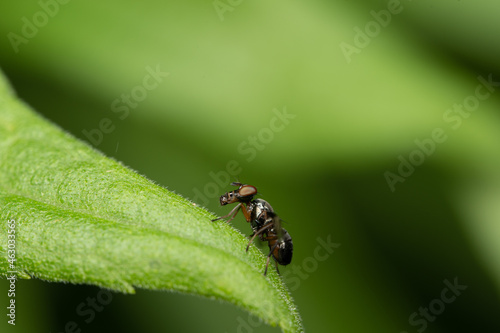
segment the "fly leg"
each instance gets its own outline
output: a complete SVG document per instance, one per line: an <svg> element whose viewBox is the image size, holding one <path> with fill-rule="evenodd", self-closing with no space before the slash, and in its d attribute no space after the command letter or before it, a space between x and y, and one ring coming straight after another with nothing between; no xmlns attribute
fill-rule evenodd
<svg viewBox="0 0 500 333"><path fill-rule="evenodd" d="M228 223L233 220L235 216L238 212L242 205L242 203L239 203L226 215L212 220L212 222L229 217L232 213L234 215L226 222Z"/></svg>
<svg viewBox="0 0 500 333"><path fill-rule="evenodd" d="M256 237L264 233L267 229L272 228L272 223L265 224L262 228L257 231L252 235L250 236L252 237L249 242L247 246L246 250L248 253L249 247L255 238Z"/></svg>

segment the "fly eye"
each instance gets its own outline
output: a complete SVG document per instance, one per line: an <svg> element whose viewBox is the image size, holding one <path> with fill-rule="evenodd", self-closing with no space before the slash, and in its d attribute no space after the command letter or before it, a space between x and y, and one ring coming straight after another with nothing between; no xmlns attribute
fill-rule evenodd
<svg viewBox="0 0 500 333"><path fill-rule="evenodd" d="M257 194L257 190L254 186L248 185L243 185L239 190L239 195L243 197L252 196Z"/></svg>

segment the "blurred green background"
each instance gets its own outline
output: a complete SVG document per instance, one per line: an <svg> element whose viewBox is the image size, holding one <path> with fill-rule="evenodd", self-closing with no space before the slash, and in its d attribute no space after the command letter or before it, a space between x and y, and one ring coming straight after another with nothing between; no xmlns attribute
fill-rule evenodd
<svg viewBox="0 0 500 333"><path fill-rule="evenodd" d="M273 1L69 1L43 0L0 3L0 65L20 97L52 122L161 185L191 199L222 216L230 209L218 207L218 196L232 188L226 184L237 179L255 185L283 219L295 245L292 265L280 268L302 316L306 332L500 332L500 240L500 85L481 86L479 76L500 83L499 1ZM113 294L112 300L91 317L77 313L77 307L100 294L98 287L57 284L34 280L17 283L17 327L8 326L4 316L0 328L21 332L64 332L66 323L74 321L83 332L278 332L230 304L176 293L139 290L136 295ZM250 234L249 226L240 215L232 223L245 234ZM317 246L328 239L338 247L330 254ZM7 305L7 282L0 281L2 305ZM444 142L433 141L432 132L442 130ZM453 295L446 283L465 285ZM386 178L388 172L400 177L391 187ZM276 116L285 110L290 116L284 120ZM166 73L153 80L150 71Z"/></svg>

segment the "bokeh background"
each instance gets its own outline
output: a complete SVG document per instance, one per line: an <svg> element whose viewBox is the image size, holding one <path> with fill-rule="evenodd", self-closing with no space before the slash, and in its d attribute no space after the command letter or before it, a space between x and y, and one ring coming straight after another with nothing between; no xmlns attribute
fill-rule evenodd
<svg viewBox="0 0 500 333"><path fill-rule="evenodd" d="M20 97L52 122L151 179L223 216L229 210L218 206L218 196L231 188L223 184L236 180L255 185L285 221L295 245L293 264L281 270L298 306L307 332L500 332L500 240L500 86L478 89L488 96L462 113L451 111L455 104L473 103L480 76L500 82L499 3L493 0L393 1L198 1L39 1L4 1L0 3L0 65ZM136 296L113 293L112 300L88 323L75 309L100 293L98 287L58 284L31 279L17 285L17 327L11 328L4 317L0 327L18 332L62 332L71 320L84 332L279 332L278 328L267 327L233 305L178 293L138 290ZM168 73L154 89L140 90L149 68ZM83 133L98 129L103 119L111 120L106 133L91 140ZM123 95L135 94L137 105L118 111ZM318 252L319 238L339 245L332 253ZM465 286L451 301L445 280ZM247 235L251 231L240 215L233 224ZM386 180L387 172L405 174L391 187ZM444 133L445 141L429 143L436 128ZM0 281L2 304L7 305L7 285L5 280ZM292 115L281 124L275 112ZM229 178L228 163L239 165ZM428 143L426 155L415 141ZM411 159L418 166L400 166ZM428 320L421 312L430 307Z"/></svg>

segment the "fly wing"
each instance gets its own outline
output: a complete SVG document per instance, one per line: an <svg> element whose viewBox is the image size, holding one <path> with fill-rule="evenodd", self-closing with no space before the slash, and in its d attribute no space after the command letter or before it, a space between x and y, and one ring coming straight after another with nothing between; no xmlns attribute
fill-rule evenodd
<svg viewBox="0 0 500 333"><path fill-rule="evenodd" d="M273 254L273 258L281 265L286 265L290 264L292 259L293 253L293 245L292 240L289 234L286 229L282 228L282 220L277 215L273 213L272 219L273 227L273 231L275 235L275 248Z"/></svg>
<svg viewBox="0 0 500 333"><path fill-rule="evenodd" d="M283 235L283 228L281 227L282 221L280 217L275 213L274 212L270 212L267 214L271 217L272 217L273 228L278 238L278 239L282 239Z"/></svg>

